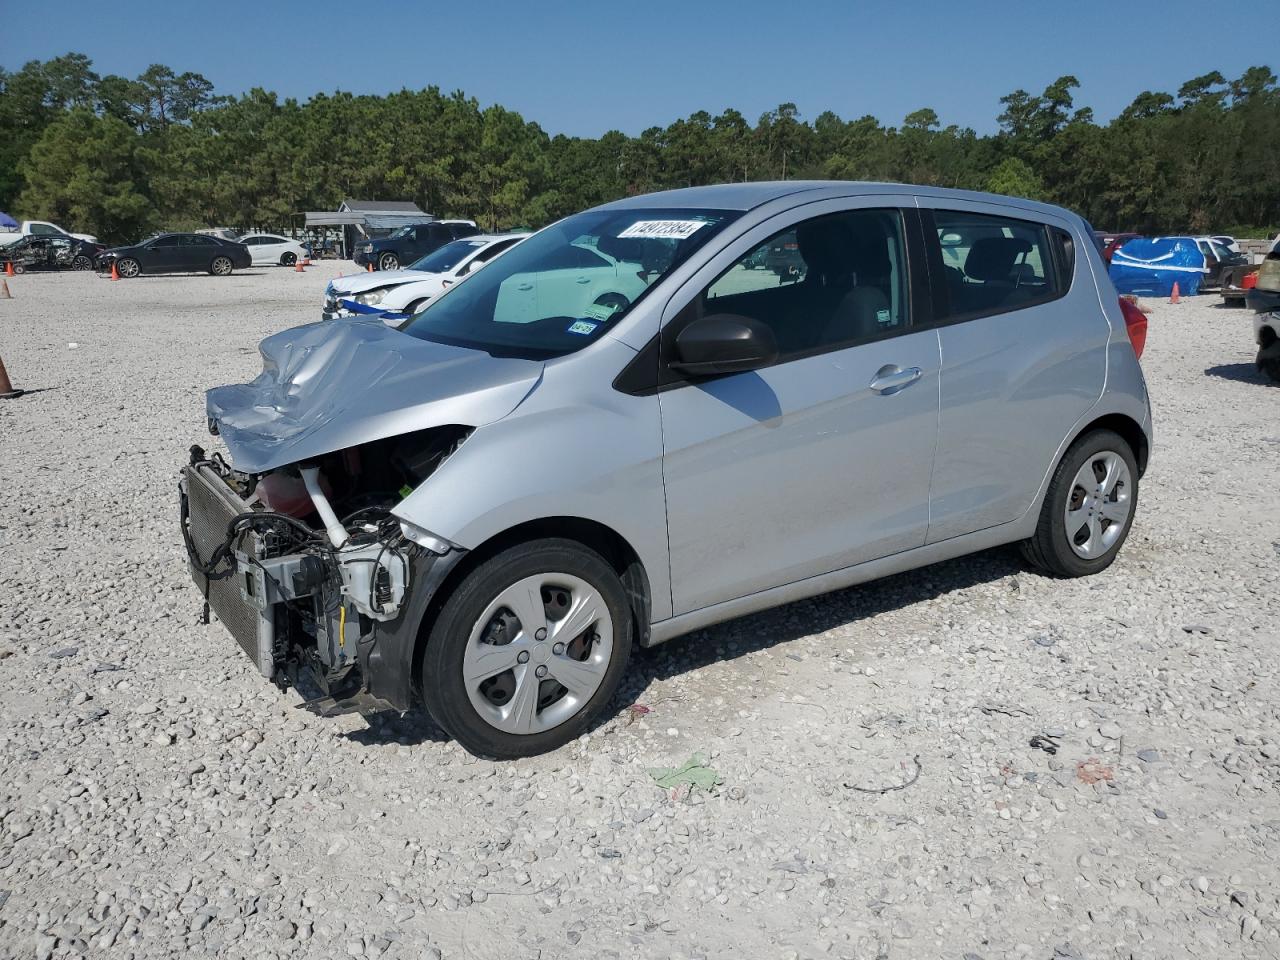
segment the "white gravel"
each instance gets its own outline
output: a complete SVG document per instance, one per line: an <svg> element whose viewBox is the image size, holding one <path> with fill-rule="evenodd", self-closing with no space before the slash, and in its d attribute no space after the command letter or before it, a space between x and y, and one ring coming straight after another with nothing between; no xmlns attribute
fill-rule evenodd
<svg viewBox="0 0 1280 960"><path fill-rule="evenodd" d="M0 408L0 957L762 958L1204 958L1280 956L1280 731L1276 622L1280 607L1280 393L1253 373L1249 315L1204 298L1154 306L1145 364L1155 404L1157 445L1131 538L1115 567L1098 578L1061 583L1030 573L1002 549L730 623L637 656L615 718L567 750L525 762L476 762L420 716L318 720L259 678L221 625L201 626L175 523L175 476L190 443L205 443L202 390L255 375L261 336L317 316L323 282L340 268L329 263L305 273L263 268L225 279L175 276L114 283L88 275L18 277L0 306L0 355L26 396ZM645 768L677 765L701 750L724 779L715 795L673 796L654 786ZM1055 757L1028 743L1044 732L1060 738ZM915 783L880 795L849 789L906 783L920 765Z"/></svg>

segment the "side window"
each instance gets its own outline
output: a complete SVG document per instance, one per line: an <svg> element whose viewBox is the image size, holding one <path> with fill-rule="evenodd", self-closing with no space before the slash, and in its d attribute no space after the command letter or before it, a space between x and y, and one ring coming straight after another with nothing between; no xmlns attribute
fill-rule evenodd
<svg viewBox="0 0 1280 960"><path fill-rule="evenodd" d="M812 219L781 232L754 249L714 280L692 304L696 312L682 311L682 317L727 313L750 317L772 328L778 344L780 362L800 355L841 348L902 333L909 324L906 295L906 272L901 213L895 210L858 210Z"/></svg>
<svg viewBox="0 0 1280 960"><path fill-rule="evenodd" d="M34 236L55 236L60 234L60 231L50 225L41 223L32 223L30 227L30 234Z"/></svg>
<svg viewBox="0 0 1280 960"><path fill-rule="evenodd" d="M218 243L211 237L200 235L183 235L180 243L184 246L209 247L215 246Z"/></svg>
<svg viewBox="0 0 1280 960"><path fill-rule="evenodd" d="M949 302L946 309L936 310L939 319L967 319L1019 309L1055 299L1066 292L1068 271L1056 268L1073 255L1068 237L1064 248L1062 235L1051 245L1049 227L1042 223L966 212L935 210L936 238L940 250Z"/></svg>
<svg viewBox="0 0 1280 960"><path fill-rule="evenodd" d="M477 254L473 260L477 263L483 263L488 261L511 247L516 242L512 240L492 244L491 246Z"/></svg>
<svg viewBox="0 0 1280 960"><path fill-rule="evenodd" d="M180 237L173 235L159 237L151 243L151 247L162 248L177 247L180 243Z"/></svg>

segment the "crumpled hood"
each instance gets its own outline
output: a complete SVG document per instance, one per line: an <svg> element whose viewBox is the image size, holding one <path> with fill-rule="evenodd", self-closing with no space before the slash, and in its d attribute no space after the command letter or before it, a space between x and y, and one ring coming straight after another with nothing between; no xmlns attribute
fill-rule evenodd
<svg viewBox="0 0 1280 960"><path fill-rule="evenodd" d="M336 278L329 283L334 292L340 296L349 296L379 287L392 286L433 276L431 273L405 269L390 271L379 271L359 273L349 276Z"/></svg>
<svg viewBox="0 0 1280 960"><path fill-rule="evenodd" d="M217 387L207 392L207 413L227 445L236 470L258 473L373 440L447 424L481 426L510 414L538 383L543 364L537 361L494 357L479 351L423 341L391 329L378 320L359 320L340 323L314 323L279 333L262 340L263 372L250 383Z"/></svg>

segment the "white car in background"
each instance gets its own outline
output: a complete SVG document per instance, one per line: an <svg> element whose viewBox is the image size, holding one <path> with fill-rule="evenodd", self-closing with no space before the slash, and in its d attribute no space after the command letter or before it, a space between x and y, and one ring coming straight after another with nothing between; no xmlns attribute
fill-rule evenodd
<svg viewBox="0 0 1280 960"><path fill-rule="evenodd" d="M647 288L646 272L638 262L618 258L587 243L575 242L566 246L539 272L514 274L503 282L499 290L495 315L500 315L508 322L523 323L554 316L589 322L604 322L615 312L627 309Z"/></svg>
<svg viewBox="0 0 1280 960"><path fill-rule="evenodd" d="M237 240L250 250L252 264L256 266L277 264L292 267L300 260L308 256L306 249L299 242L282 236L258 233L245 235Z"/></svg>
<svg viewBox="0 0 1280 960"><path fill-rule="evenodd" d="M399 323L404 317L417 312L431 299L513 247L532 234L528 232L470 236L450 242L401 270L362 273L335 279L326 286L322 320L342 319L362 314L379 314L389 323Z"/></svg>

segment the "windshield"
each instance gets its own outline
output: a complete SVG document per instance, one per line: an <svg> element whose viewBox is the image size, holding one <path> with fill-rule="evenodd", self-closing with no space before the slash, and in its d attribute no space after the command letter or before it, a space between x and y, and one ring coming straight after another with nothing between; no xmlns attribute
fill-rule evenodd
<svg viewBox="0 0 1280 960"><path fill-rule="evenodd" d="M440 248L412 263L407 269L435 273L444 272L452 269L463 259L478 248L484 246L485 241L463 240L457 240L447 244Z"/></svg>
<svg viewBox="0 0 1280 960"><path fill-rule="evenodd" d="M649 290L736 217L738 212L665 208L591 211L562 220L520 243L464 283L460 283L398 328L419 339L479 349L495 354L541 359L573 352L592 342L617 323Z"/></svg>

